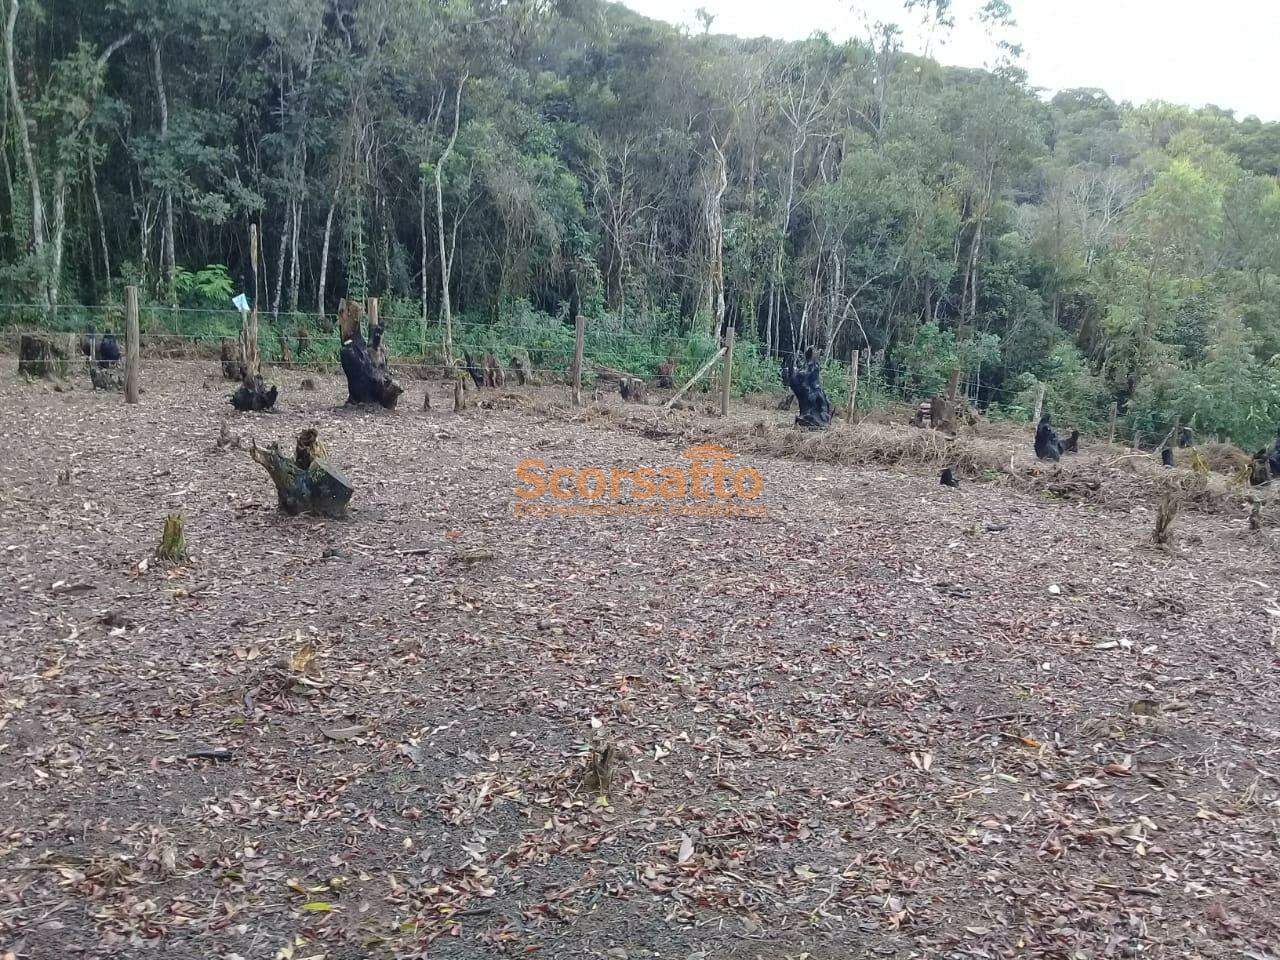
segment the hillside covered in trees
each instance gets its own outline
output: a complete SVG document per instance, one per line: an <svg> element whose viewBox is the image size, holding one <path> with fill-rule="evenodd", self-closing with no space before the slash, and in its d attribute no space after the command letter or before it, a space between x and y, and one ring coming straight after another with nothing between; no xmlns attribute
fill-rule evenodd
<svg viewBox="0 0 1280 960"><path fill-rule="evenodd" d="M377 295L398 342L427 344L444 320L561 332L571 309L653 351L662 337L711 338L731 323L764 377L783 353L813 342L833 361L863 356L870 384L906 397L937 391L959 365L969 394L993 412L1025 416L1043 383L1052 408L1083 428L1104 421L1114 400L1130 429L1161 432L1176 418L1252 446L1273 435L1280 412L1280 125L1165 104L1119 105L1098 90L1064 91L1046 102L1020 72L1007 4L996 1L984 13L1006 56L992 72L955 69L905 53L891 25L844 44L820 36L799 44L688 33L595 0L4 0L0 124L0 299L53 313L59 305L118 303L129 282L154 303L225 309L234 292L257 289L260 308L271 316L332 311L341 296ZM945 29L947 0L915 0L905 12ZM264 243L259 277L249 276L248 223L259 223Z"/></svg>

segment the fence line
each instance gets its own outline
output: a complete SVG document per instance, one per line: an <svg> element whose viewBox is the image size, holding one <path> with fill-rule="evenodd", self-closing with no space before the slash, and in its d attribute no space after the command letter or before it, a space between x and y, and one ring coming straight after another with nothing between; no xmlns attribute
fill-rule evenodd
<svg viewBox="0 0 1280 960"><path fill-rule="evenodd" d="M539 326L501 318L493 323L459 321L451 325L456 351L495 352L504 362L523 354L532 373L567 377L573 356L573 328L556 319ZM596 365L616 366L632 375L653 376L658 365L674 358L678 377L701 365L719 346L711 337L694 333L682 335L588 328L584 338L584 373L592 373ZM264 323L258 335L264 361L274 366L331 371L341 369L336 356L340 346L336 314L300 312L259 313ZM151 305L138 310L143 323L139 344L153 352L185 343L196 351L235 338L232 328L239 329L240 315L235 309L217 310ZM9 322L0 321L0 338L16 338L23 333L80 333L86 319L105 317L116 322L105 326L123 328L124 305L68 305L59 308L56 328L48 325L49 310L37 305L0 303L0 313L10 313ZM442 320L400 319L384 336L383 343L390 355L389 366L399 371L440 365L431 352L439 350L444 327ZM862 412L896 402L911 407L928 395L905 363L864 364L857 406ZM760 376L735 375L747 390L781 387L774 372L786 358L799 356L799 351L781 351L773 357L760 357L757 343L747 340L736 355L735 371L754 368L773 374L761 382ZM1046 399L1058 427L1070 426L1073 421L1092 424L1095 430L1106 430L1106 414L1082 401L1055 397L1051 391ZM1003 405L1028 392L1028 388L980 385L975 377L960 382L957 395ZM824 365L833 398L845 398L851 361L831 357ZM154 329L165 317L200 317L195 330ZM301 333L306 333L307 348L285 363L278 348L282 340L295 351ZM1165 430L1139 431L1139 442L1159 442L1165 435ZM212 354L208 360L169 357L170 362L217 362ZM1122 428L1117 439L1128 443L1134 432ZM638 351L625 344L647 344L652 349ZM314 359L316 352L329 352L330 360Z"/></svg>
<svg viewBox="0 0 1280 960"><path fill-rule="evenodd" d="M336 331L307 337L307 349L284 362L279 348L282 335L292 350L297 349L298 338L293 331L267 326L260 328L259 341L264 359L274 365L337 369L340 340ZM521 354L530 360L531 369L567 373L573 354L572 343L535 344L490 336L485 343L474 345L476 352L493 350L507 359ZM584 340L586 373L607 359L633 367L623 371L639 375L657 372L635 370L635 361L649 361L654 368L676 354L682 370L699 366L716 350L715 345L698 343L699 351L633 352L617 358L588 338ZM865 401L880 395L911 405L927 394L912 384L909 369L904 365L879 364L866 374L863 395ZM194 350L209 349L209 359L216 360L211 348L235 340L230 335L217 333L184 333L153 330L139 333L140 344L153 350L180 350L184 344ZM423 356L421 339L394 334L383 337L391 367L406 368L439 364L439 358L430 355L430 349L439 349L439 342L427 341L428 354ZM0 335L16 340L23 334L45 335L56 332L73 337L76 331L51 331L45 328L9 326L0 328ZM836 368L837 375L847 377L850 362L832 358L825 369ZM989 394L1014 395L1020 391L986 387ZM961 381L960 392L968 397L974 386L973 381ZM331 360L308 359L314 352L330 352ZM833 392L843 396L844 383L835 383ZM773 363L762 358L755 361L772 371ZM547 366L552 359L564 362L562 366ZM477 327L492 335L496 327ZM464 342L458 345L465 350L474 346ZM186 358L168 357L172 361Z"/></svg>

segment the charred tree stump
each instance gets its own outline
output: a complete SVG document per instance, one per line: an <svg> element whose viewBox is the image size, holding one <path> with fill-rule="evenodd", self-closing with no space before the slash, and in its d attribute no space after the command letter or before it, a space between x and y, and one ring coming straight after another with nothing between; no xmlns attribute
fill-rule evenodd
<svg viewBox="0 0 1280 960"><path fill-rule="evenodd" d="M802 428L819 430L827 428L831 423L833 408L820 381L821 369L812 346L806 352L804 366L789 369L788 385L794 394L800 411L795 419L795 425Z"/></svg>
<svg viewBox="0 0 1280 960"><path fill-rule="evenodd" d="M230 398L230 402L237 411L244 412L263 412L273 408L278 397L278 388L273 385L268 388L260 376L246 376Z"/></svg>
<svg viewBox="0 0 1280 960"><path fill-rule="evenodd" d="M25 334L20 337L18 374L40 379L64 379L68 372L71 353L66 342L60 343L52 336Z"/></svg>
<svg viewBox="0 0 1280 960"><path fill-rule="evenodd" d="M619 380L619 392L624 402L646 404L647 400L647 386L644 379L625 377Z"/></svg>
<svg viewBox="0 0 1280 960"><path fill-rule="evenodd" d="M347 506L355 490L343 474L327 461L326 454L315 430L309 429L299 435L295 448L295 457L291 459L282 454L278 444L273 443L265 450L253 445L250 450L251 458L266 469L276 487L280 509L291 516L308 513L336 519L345 517Z"/></svg>
<svg viewBox="0 0 1280 960"><path fill-rule="evenodd" d="M98 335L90 325L85 330L81 339L81 351L86 357L89 376L94 390L123 390L123 375L122 351L116 337L110 333Z"/></svg>
<svg viewBox="0 0 1280 960"><path fill-rule="evenodd" d="M1036 457L1041 460L1060 461L1062 455L1061 442L1057 434L1051 426L1049 413L1045 413L1041 418L1038 424L1033 444Z"/></svg>
<svg viewBox="0 0 1280 960"><path fill-rule="evenodd" d="M375 327L370 331L371 339L367 344L359 331L343 343L340 353L340 360L348 385L348 404L361 404L376 403L387 409L394 409L403 390L394 380L388 371L385 353L381 348L382 329Z"/></svg>
<svg viewBox="0 0 1280 960"><path fill-rule="evenodd" d="M260 412L272 409L277 401L279 391L275 385L267 386L261 375L261 366L257 348L257 314L256 307L244 317L241 334L237 344L226 339L222 340L221 361L224 378L232 379L232 374L239 374L240 384L228 400L236 410L242 412Z"/></svg>
<svg viewBox="0 0 1280 960"><path fill-rule="evenodd" d="M362 332L359 304L344 300L339 309L339 319L343 340L339 357L348 385L348 405L376 403L387 409L394 409L403 390L390 375L386 353L382 345L383 329L377 325L370 327L367 342Z"/></svg>
<svg viewBox="0 0 1280 960"><path fill-rule="evenodd" d="M475 361L469 352L464 351L463 355L464 359L464 368L466 372L471 378L478 389L485 387L484 372L482 366Z"/></svg>
<svg viewBox="0 0 1280 960"><path fill-rule="evenodd" d="M118 341L114 334L106 333L98 335L91 325L85 329L81 339L81 351L87 359L90 364L104 368L118 366L122 363L122 352Z"/></svg>

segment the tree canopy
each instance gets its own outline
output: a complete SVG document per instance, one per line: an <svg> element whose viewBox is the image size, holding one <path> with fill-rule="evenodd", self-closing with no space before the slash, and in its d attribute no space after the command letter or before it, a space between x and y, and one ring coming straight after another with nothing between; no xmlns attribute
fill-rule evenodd
<svg viewBox="0 0 1280 960"><path fill-rule="evenodd" d="M1082 426L1103 422L1114 400L1132 427L1161 431L1175 418L1251 446L1270 436L1280 418L1280 127L1211 107L1116 103L1099 89L1068 90L1045 100L1020 72L1009 4L988 3L981 18L1002 52L990 71L953 68L904 52L891 24L839 44L820 34L798 44L684 31L593 0L0 0L4 26L0 108L0 296L8 303L45 305L117 303L127 283L158 304L222 305L232 290L251 290L270 314L332 310L341 296L380 295L388 321L410 331L455 311L480 325L519 309L564 319L571 306L618 333L716 336L728 323L766 359L813 344L829 359L861 358L881 381L929 391L957 363L969 394L990 409L1026 413L1028 397L1047 385L1051 408ZM903 12L946 30L952 13L946 0L911 0ZM247 223L264 238L259 277L250 277Z"/></svg>

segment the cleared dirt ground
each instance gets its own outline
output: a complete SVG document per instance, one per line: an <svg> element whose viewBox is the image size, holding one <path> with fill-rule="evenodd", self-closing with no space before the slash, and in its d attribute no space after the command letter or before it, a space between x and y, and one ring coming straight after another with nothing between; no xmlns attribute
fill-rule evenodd
<svg viewBox="0 0 1280 960"><path fill-rule="evenodd" d="M680 445L530 407L454 414L439 383L427 414L415 383L398 413L344 411L336 379L307 394L286 371L280 413L232 416L211 364L151 365L140 406L84 389L59 394L4 374L0 402L0 957L335 958L514 956L640 958L1274 958L1280 937L1280 563L1239 514L1183 514L1172 552L1150 547L1151 505L1102 510L977 482L946 492L934 477L743 456L764 477L767 518L515 518L512 470L521 459L606 467L681 463ZM358 489L348 523L280 516L267 476L241 450L214 450L222 418L244 439L291 441L313 424ZM184 512L192 560L174 567L151 558L166 512ZM591 744L617 748L608 802L582 782Z"/></svg>

